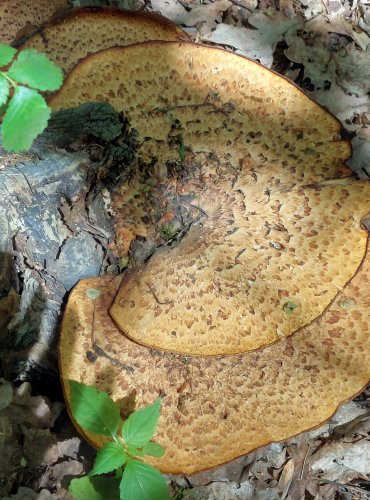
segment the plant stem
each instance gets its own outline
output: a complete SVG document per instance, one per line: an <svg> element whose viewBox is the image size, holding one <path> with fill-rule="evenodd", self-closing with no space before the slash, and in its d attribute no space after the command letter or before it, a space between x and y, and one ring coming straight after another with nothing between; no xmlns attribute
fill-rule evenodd
<svg viewBox="0 0 370 500"><path fill-rule="evenodd" d="M17 87L17 83L9 77L7 73L5 72L0 71L0 73L5 79L9 81L12 86L12 87L16 88Z"/></svg>

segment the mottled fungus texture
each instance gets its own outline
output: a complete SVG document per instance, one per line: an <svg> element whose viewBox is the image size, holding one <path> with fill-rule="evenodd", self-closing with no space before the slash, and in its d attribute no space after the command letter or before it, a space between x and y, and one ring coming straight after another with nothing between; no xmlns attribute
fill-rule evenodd
<svg viewBox="0 0 370 500"><path fill-rule="evenodd" d="M33 48L44 53L66 73L70 71L78 61L90 54L111 47L124 46L149 40L188 40L188 36L182 30L169 20L154 13L131 11L106 7L86 8L73 9L54 19L43 26L42 31L35 34L19 48Z"/></svg>
<svg viewBox="0 0 370 500"><path fill-rule="evenodd" d="M370 182L357 180L344 164L351 154L349 143L340 139L340 123L287 80L249 60L219 49L178 42L148 42L124 48L109 49L85 58L71 73L61 91L49 101L55 111L89 101L107 101L125 114L139 134L139 164L148 166L127 185L117 186L112 209L123 220L115 225L123 254L127 253L138 235L145 239L149 213L164 205L163 221L175 196L184 196L198 213L176 239L156 250L142 266L130 268L122 278L106 277L82 281L70 296L63 321L60 345L60 363L67 401L69 397L67 378L98 386L120 401L135 393L138 408L153 401L159 394L164 398L157 438L168 450L163 458L149 460L163 471L188 474L229 461L265 444L287 438L322 423L332 415L340 403L358 393L370 379L370 307L368 234L362 221L370 212ZM85 296L87 288L98 288L103 293L94 303ZM96 436L87 436L96 445L103 444Z"/></svg>
<svg viewBox="0 0 370 500"><path fill-rule="evenodd" d="M34 29L46 21L56 13L68 7L69 3L68 0L2 0L0 3L0 43L11 43L17 36Z"/></svg>

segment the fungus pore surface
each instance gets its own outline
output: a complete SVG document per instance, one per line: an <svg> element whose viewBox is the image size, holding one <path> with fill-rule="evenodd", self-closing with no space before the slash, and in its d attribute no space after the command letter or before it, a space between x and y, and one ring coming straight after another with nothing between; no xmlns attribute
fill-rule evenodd
<svg viewBox="0 0 370 500"><path fill-rule="evenodd" d="M343 164L350 154L349 144L339 140L339 123L290 83L253 62L227 52L191 44L150 42L124 49L116 48L86 58L70 76L62 90L50 102L55 109L84 102L106 100L127 115L143 143L139 153L144 161L151 161L155 153L163 165L178 158L178 139L181 135L188 156L182 167L189 180L184 188L199 211L199 217L189 226L185 237L175 245L159 249L145 266L126 273L110 312L124 333L144 345L189 354L209 355L239 353L258 348L290 335L320 315L356 272L365 254L367 234L359 222L369 210L370 183L356 181ZM137 207L148 194L149 187L130 202ZM137 215L133 220L134 228L143 222Z"/></svg>
<svg viewBox="0 0 370 500"><path fill-rule="evenodd" d="M19 35L24 33L29 30L33 30L57 12L68 7L68 0L2 0L0 3L0 43L10 43Z"/></svg>
<svg viewBox="0 0 370 500"><path fill-rule="evenodd" d="M71 10L52 20L23 44L20 48L33 48L44 53L67 73L79 60L92 53L114 46L124 46L148 40L188 40L188 36L182 30L169 20L154 13L131 11L106 7L99 8L81 8Z"/></svg>
<svg viewBox="0 0 370 500"><path fill-rule="evenodd" d="M121 254L126 255L139 235L144 239L150 234L150 221L167 221L174 212L187 222L141 266L131 268L122 276L82 280L70 296L63 320L60 344L60 366L67 402L69 398L68 377L107 390L126 412L128 399L135 399L138 408L153 401L160 394L163 398L161 417L156 438L167 448L165 457L148 460L165 472L188 474L223 463L272 441L281 440L322 423L333 414L340 403L362 390L370 378L370 309L368 235L362 220L370 213L370 182L356 180L344 163L350 155L350 144L339 139L340 123L287 80L247 59L218 49L177 42L148 42L124 48L109 49L86 58L73 69L60 92L49 101L55 110L90 101L109 101L118 111L123 111L139 135L140 146L137 173L129 184L117 186L111 209L117 214L116 233ZM85 291L95 287L103 293L95 302L88 299ZM102 438L87 434L88 439L99 447Z"/></svg>

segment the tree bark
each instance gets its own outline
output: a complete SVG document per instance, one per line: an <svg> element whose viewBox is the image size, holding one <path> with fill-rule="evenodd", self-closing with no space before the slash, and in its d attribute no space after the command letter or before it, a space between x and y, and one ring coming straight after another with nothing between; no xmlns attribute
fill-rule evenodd
<svg viewBox="0 0 370 500"><path fill-rule="evenodd" d="M3 155L0 171L0 372L10 380L30 378L36 372L40 378L46 371L57 372L56 347L61 312L67 292L82 278L100 275L115 259L107 249L113 234L111 220L105 209L110 189L118 180L126 175L135 156L135 133L130 131L126 122L107 104L85 104L79 108L55 113L50 121L48 129L38 138L28 155Z"/></svg>

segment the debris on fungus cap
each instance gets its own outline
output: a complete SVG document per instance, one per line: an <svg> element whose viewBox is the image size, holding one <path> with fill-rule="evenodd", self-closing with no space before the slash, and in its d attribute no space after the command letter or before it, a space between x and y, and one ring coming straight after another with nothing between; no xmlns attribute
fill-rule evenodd
<svg viewBox="0 0 370 500"><path fill-rule="evenodd" d="M123 332L134 340L148 346L185 354L210 355L240 353L262 347L292 334L321 314L356 272L365 254L367 235L359 221L369 210L369 183L358 183L343 164L350 154L349 144L338 139L340 125L336 120L285 79L244 58L216 49L189 44L151 42L124 49L111 49L85 59L70 76L62 90L50 103L55 108L78 104L86 100L109 100L114 107L124 112L145 141L139 153L145 158L154 153L153 144L158 144L159 158L169 160L178 159L178 144L173 142L173 122L177 124L175 134L181 134L192 162L201 161L202 167L197 173L200 182L191 190L201 215L177 245L158 250L145 266L125 274L121 287L110 310L111 315Z"/></svg>
<svg viewBox="0 0 370 500"><path fill-rule="evenodd" d="M131 11L108 7L83 8L73 9L52 20L23 44L20 48L33 48L44 53L67 73L81 59L92 53L114 46L124 46L148 40L188 40L188 36L182 30L169 20L154 13Z"/></svg>
<svg viewBox="0 0 370 500"><path fill-rule="evenodd" d="M2 0L0 3L0 43L9 43L13 41L22 30L34 29L56 13L69 5L68 0Z"/></svg>
<svg viewBox="0 0 370 500"><path fill-rule="evenodd" d="M287 80L249 60L219 49L178 42L150 42L129 47L109 49L86 58L71 72L62 89L49 102L55 110L90 101L107 101L126 115L142 140L138 161L149 164L144 176L135 178L134 186L117 186L116 208L122 210L128 199L132 204L131 236L148 232L144 208L159 206L168 211L176 193L190 199L198 214L184 229L179 239L157 250L143 266L130 269L121 277L104 277L81 281L69 298L62 325L60 344L60 366L67 403L70 397L67 380L72 379L107 390L126 412L126 401L135 395L138 408L154 401L159 394L163 399L157 439L168 450L162 459L147 459L164 472L189 474L224 463L268 443L285 439L322 423L334 413L340 403L360 392L370 379L370 262L367 231L362 221L370 212L370 182L356 180L344 163L351 153L349 143L340 140L340 123ZM89 288L98 288L102 295L93 303L85 294ZM85 434L96 447L104 443L100 437ZM149 171L157 155L156 173ZM141 190L138 184L146 178L147 184Z"/></svg>

